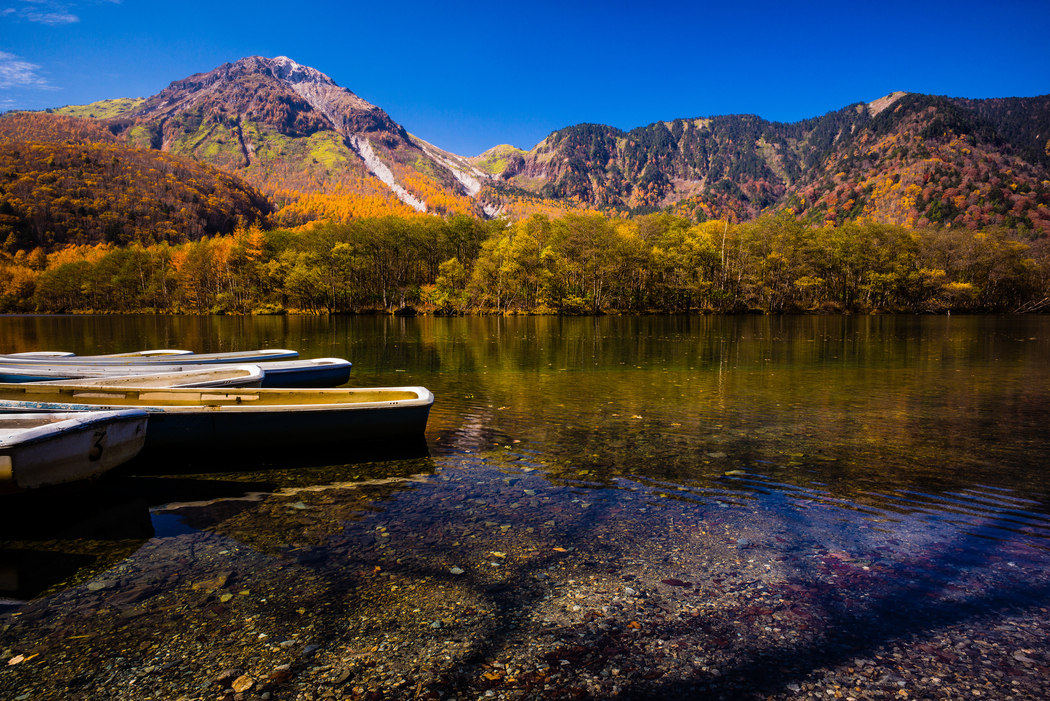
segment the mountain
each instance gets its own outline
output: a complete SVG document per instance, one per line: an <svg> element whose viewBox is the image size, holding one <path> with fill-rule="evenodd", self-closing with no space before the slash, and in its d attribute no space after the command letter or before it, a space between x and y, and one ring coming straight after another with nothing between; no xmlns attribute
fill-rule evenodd
<svg viewBox="0 0 1050 701"><path fill-rule="evenodd" d="M341 193L382 201L396 212L416 211L442 214L483 212L471 197L481 188L468 167L409 134L381 109L339 86L325 74L285 57L269 58L254 56L170 83L169 87L105 122L110 130L137 145L194 157L229 170L286 203L308 195Z"/></svg>
<svg viewBox="0 0 1050 701"><path fill-rule="evenodd" d="M1004 100L963 100L897 92L868 104L859 103L820 117L793 124L774 123L749 114L657 122L628 132L607 125L585 124L557 130L528 152L507 157L499 176L509 187L556 199L570 199L598 207L641 212L669 208L697 219L724 217L750 219L765 211L789 209L811 221L839 223L862 216L898 224L961 224L1020 226L1050 234L1050 182L1050 96ZM490 199L499 202L499 185Z"/></svg>
<svg viewBox="0 0 1050 701"><path fill-rule="evenodd" d="M606 125L582 124L556 130L529 151L502 144L476 157L457 156L411 134L381 110L314 69L285 58L250 57L175 82L155 96L142 100L113 100L55 112L94 117L114 135L140 146L191 156L234 173L273 197L278 207L276 222L290 226L315 219L417 213L521 216L528 213L588 209L640 213L665 210L698 220L727 217L738 221L788 209L809 222L836 224L862 217L911 226L939 225L1000 226L1050 234L1050 96L977 100L898 92L793 124L772 122L753 115L728 115L657 122L627 131Z"/></svg>

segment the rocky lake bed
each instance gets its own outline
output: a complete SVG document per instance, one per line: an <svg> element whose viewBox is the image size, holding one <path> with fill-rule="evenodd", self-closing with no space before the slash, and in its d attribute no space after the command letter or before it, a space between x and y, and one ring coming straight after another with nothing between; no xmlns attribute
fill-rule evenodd
<svg viewBox="0 0 1050 701"><path fill-rule="evenodd" d="M820 498L769 501L757 493L727 491L718 496L620 478L604 486L556 479L528 467L468 454L443 460L435 473L297 488L201 503L171 503L151 514L160 529L118 564L75 585L21 605L9 605L0 617L0 691L8 699L168 699L172 700L709 698L713 699L944 698L1040 699L1049 695L1047 552L1038 541L1022 538L990 539L920 518L857 518L857 512Z"/></svg>

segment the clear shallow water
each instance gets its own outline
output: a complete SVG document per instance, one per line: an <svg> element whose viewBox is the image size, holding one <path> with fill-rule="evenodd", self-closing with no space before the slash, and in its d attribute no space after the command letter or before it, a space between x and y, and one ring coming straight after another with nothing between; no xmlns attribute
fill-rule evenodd
<svg viewBox="0 0 1050 701"><path fill-rule="evenodd" d="M297 349L303 357L345 357L355 363L351 385L422 384L437 395L424 446L362 454L353 448L318 455L309 450L256 463L139 460L97 484L105 494L91 499L135 526L99 528L100 515L81 503L74 525L26 522L3 547L23 583L7 592L21 597L86 579L118 563L144 541L141 514L150 506L160 536L232 528L248 494L419 477L392 488L376 509L427 518L428 502L445 499L450 483L475 481L469 501L483 511L491 500L506 505L507 532L564 523L614 522L629 513L631 528L659 532L669 527L663 510L672 509L680 521L729 514L736 530L805 538L816 546L855 553L952 541L1039 556L1050 548L1050 436L1050 320L1045 317L612 317L599 318L183 317L64 317L0 316L0 351L65 350L87 354L154 348L183 348L203 352L279 347ZM294 540L253 520L235 527L239 538L283 548ZM61 566L27 586L25 572L57 551ZM589 529L573 527L562 533L565 547L583 547ZM505 494L506 480L519 480L541 496ZM128 503L138 504L139 516L127 518Z"/></svg>

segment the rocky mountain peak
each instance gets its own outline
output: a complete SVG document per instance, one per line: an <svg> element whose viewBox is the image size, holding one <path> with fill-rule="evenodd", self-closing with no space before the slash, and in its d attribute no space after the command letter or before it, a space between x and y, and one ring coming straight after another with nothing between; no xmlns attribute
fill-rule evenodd
<svg viewBox="0 0 1050 701"><path fill-rule="evenodd" d="M289 57L279 56L272 59L261 59L261 61L269 65L275 77L289 84L306 83L312 83L336 87L336 83L327 75L313 68L299 64Z"/></svg>
<svg viewBox="0 0 1050 701"><path fill-rule="evenodd" d="M899 90L894 92L866 104L866 106L870 115L873 117L892 105L908 93Z"/></svg>

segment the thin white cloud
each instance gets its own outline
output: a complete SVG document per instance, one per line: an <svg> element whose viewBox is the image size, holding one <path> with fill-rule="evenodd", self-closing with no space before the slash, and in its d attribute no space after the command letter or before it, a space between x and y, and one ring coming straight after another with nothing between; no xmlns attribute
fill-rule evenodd
<svg viewBox="0 0 1050 701"><path fill-rule="evenodd" d="M39 74L41 66L22 60L17 56L0 50L0 89L22 88L55 89L47 83L46 79Z"/></svg>
<svg viewBox="0 0 1050 701"><path fill-rule="evenodd" d="M32 22L52 26L58 26L79 23L80 17L70 11L72 3L62 2L55 0L20 0L30 6L19 9L9 8L0 11L0 16L12 16Z"/></svg>
<svg viewBox="0 0 1050 701"><path fill-rule="evenodd" d="M39 12L24 11L19 15L30 21L53 26L77 23L80 21L79 17L70 13L58 12L43 13Z"/></svg>

